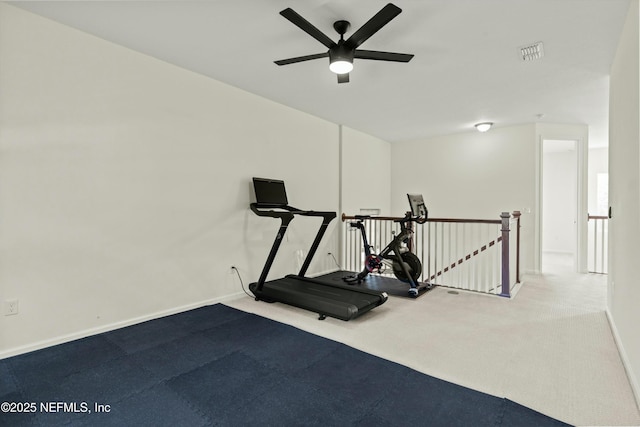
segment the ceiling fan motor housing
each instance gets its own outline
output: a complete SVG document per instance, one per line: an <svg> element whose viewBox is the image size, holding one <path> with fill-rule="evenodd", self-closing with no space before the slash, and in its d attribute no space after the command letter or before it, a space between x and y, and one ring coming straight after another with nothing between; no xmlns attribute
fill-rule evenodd
<svg viewBox="0 0 640 427"><path fill-rule="evenodd" d="M353 62L354 54L355 49L350 49L345 46L343 41L340 41L337 45L330 49L329 52L330 63L337 61L344 61Z"/></svg>

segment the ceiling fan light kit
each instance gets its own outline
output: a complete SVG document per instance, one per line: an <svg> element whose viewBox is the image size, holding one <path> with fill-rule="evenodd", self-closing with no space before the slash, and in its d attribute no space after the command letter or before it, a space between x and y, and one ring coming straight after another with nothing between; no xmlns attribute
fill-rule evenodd
<svg viewBox="0 0 640 427"><path fill-rule="evenodd" d="M290 8L285 9L279 13L294 24L328 48L327 52L275 61L277 65L286 65L320 58L329 57L329 69L338 75L338 83L349 83L349 74L353 69L353 58L383 61L400 62L409 62L415 55L390 52L371 51L358 49L359 46L399 14L403 11L393 4L389 3L347 39L343 38L350 26L350 22L343 20L337 20L332 27L340 34L340 40L335 42L297 13Z"/></svg>
<svg viewBox="0 0 640 427"><path fill-rule="evenodd" d="M337 74L345 74L350 72L353 68L353 52L348 49L344 47L344 44L338 44L335 49L329 50L329 54L330 62L329 69L333 72Z"/></svg>
<svg viewBox="0 0 640 427"><path fill-rule="evenodd" d="M351 72L353 69L353 63L349 61L345 60L334 60L334 61L330 63L329 68L331 71L337 74L345 74Z"/></svg>

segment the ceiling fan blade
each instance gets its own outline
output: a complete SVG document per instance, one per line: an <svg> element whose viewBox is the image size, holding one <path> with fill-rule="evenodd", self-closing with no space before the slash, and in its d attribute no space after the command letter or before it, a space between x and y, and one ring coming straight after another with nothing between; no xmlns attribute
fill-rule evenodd
<svg viewBox="0 0 640 427"><path fill-rule="evenodd" d="M344 73L346 74L338 74L338 83L348 83L349 81L349 73Z"/></svg>
<svg viewBox="0 0 640 427"><path fill-rule="evenodd" d="M305 61L317 59L327 57L329 56L328 52L325 52L325 53L309 55L297 57L286 59L274 61L275 63L276 64L281 66Z"/></svg>
<svg viewBox="0 0 640 427"><path fill-rule="evenodd" d="M330 38L296 12L290 8L288 8L281 11L280 14L294 24L317 40L328 48L333 47L336 43Z"/></svg>
<svg viewBox="0 0 640 427"><path fill-rule="evenodd" d="M384 7L346 40L345 45L350 48L355 49L379 30L385 25L403 11L403 10L389 2L385 7Z"/></svg>
<svg viewBox="0 0 640 427"><path fill-rule="evenodd" d="M374 60L388 61L399 62L408 62L415 56L412 54L408 54L388 52L375 51L365 50L356 50L354 54L354 58Z"/></svg>

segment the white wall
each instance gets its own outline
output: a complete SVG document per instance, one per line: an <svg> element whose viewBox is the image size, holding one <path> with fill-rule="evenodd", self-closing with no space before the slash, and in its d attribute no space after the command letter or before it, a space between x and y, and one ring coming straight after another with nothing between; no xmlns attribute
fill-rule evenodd
<svg viewBox="0 0 640 427"><path fill-rule="evenodd" d="M588 205L588 210L591 215L606 215L607 213L606 208L603 212L598 212L597 187L597 175L600 173L608 173L608 148L593 148L589 150L589 173L588 184L589 188Z"/></svg>
<svg viewBox="0 0 640 427"><path fill-rule="evenodd" d="M246 283L257 279L278 226L277 221L257 217L247 209L252 195L251 176L285 179L291 204L317 210L339 210L339 130L338 126L47 20L5 4L0 4L0 255L0 301L18 297L20 314L0 317L0 357L137 320L198 305L242 292L237 278L229 273L231 264L238 267ZM296 263L294 252L307 249L319 223L305 217L292 224L271 277L294 271ZM337 250L337 229L333 224L310 273L334 267L326 252Z"/></svg>
<svg viewBox="0 0 640 427"><path fill-rule="evenodd" d="M341 168L342 172L341 201L342 212L351 215L360 213L360 209L379 209L382 215L390 215L391 161L391 145L387 142L347 127L342 126L342 161Z"/></svg>
<svg viewBox="0 0 640 427"><path fill-rule="evenodd" d="M638 261L640 257L640 166L640 30L640 14L638 0L632 0L611 70L610 87L609 200L612 212L609 228L609 264L608 287L609 293L608 306L612 323L638 402L640 402L640 340L638 336L640 289L638 282Z"/></svg>
<svg viewBox="0 0 640 427"><path fill-rule="evenodd" d="M408 210L406 193L422 193L431 217L499 219L501 212L520 210L523 214L521 224L522 271L533 270L535 183L536 129L534 124L502 128L496 127L485 133L471 132L402 143L393 143L392 148L392 211L401 213Z"/></svg>

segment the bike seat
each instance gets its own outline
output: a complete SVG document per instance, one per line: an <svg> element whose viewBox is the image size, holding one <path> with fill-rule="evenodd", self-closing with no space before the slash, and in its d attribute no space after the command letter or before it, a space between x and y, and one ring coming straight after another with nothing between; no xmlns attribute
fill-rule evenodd
<svg viewBox="0 0 640 427"><path fill-rule="evenodd" d="M369 219L372 217L369 215L356 215L353 217L357 220L360 220Z"/></svg>

